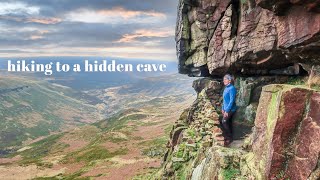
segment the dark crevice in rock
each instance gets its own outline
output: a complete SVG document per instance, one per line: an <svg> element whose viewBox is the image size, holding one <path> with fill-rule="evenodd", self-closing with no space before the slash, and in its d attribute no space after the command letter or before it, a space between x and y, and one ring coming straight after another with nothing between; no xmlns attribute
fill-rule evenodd
<svg viewBox="0 0 320 180"><path fill-rule="evenodd" d="M308 76L309 74L307 70L305 70L301 64L298 64L299 70L299 76Z"/></svg>
<svg viewBox="0 0 320 180"><path fill-rule="evenodd" d="M207 65L202 65L204 66L196 67L190 67L189 70L190 68L190 73L187 75L190 77L206 77L210 76L210 73L209 73Z"/></svg>
<svg viewBox="0 0 320 180"><path fill-rule="evenodd" d="M237 36L238 29L238 25L240 14L239 8L240 4L240 1L238 0L233 0L231 1L232 7L232 18L231 16L232 26L231 34L230 38L232 38L236 36Z"/></svg>
<svg viewBox="0 0 320 180"><path fill-rule="evenodd" d="M252 9L256 7L256 1L254 0L248 0L250 8Z"/></svg>
<svg viewBox="0 0 320 180"><path fill-rule="evenodd" d="M185 4L187 4L187 5L195 7L199 6L199 4L197 0L184 0Z"/></svg>
<svg viewBox="0 0 320 180"><path fill-rule="evenodd" d="M280 16L284 16L286 13L288 9L291 5L290 1L288 0L275 1L265 0L260 0L260 3L259 1L258 5L263 8L268 9L275 12L276 15Z"/></svg>
<svg viewBox="0 0 320 180"><path fill-rule="evenodd" d="M225 7L227 7L226 10L221 12L220 17L216 22L216 24L213 31L214 32L215 32L219 24L223 18L225 14L227 9L232 5L232 4L231 0L230 3ZM212 38L211 36L210 41ZM211 34L213 35L214 33Z"/></svg>

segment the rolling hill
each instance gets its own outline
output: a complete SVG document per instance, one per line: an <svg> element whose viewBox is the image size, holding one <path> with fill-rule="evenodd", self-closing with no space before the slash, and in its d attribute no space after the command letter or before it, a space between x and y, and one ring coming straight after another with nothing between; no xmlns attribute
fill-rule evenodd
<svg viewBox="0 0 320 180"><path fill-rule="evenodd" d="M0 99L2 103L0 109L2 123L0 129L1 144L0 169L0 179L6 179L10 178L17 179L91 179L108 179L139 178L154 172L160 167L165 148L173 122L178 119L181 112L177 112L176 109L184 109L190 105L195 98L195 94L190 86L192 79L176 74L165 74L161 76L140 78L124 85L102 88L92 88L82 91L44 80L34 79L29 75L25 77L8 76L0 78Z"/></svg>
<svg viewBox="0 0 320 180"><path fill-rule="evenodd" d="M74 96L69 96L76 93L72 89L56 84L52 84L45 81L34 80L31 78L27 78L15 76L2 76L0 79L0 121L0 149L2 149L2 154L5 153L3 149L11 147L21 146L23 142L33 140L39 137L46 136L54 132L61 131L70 127L74 127L78 125L85 124L96 121L100 118L96 107Z"/></svg>
<svg viewBox="0 0 320 180"><path fill-rule="evenodd" d="M5 179L13 175L17 179L86 179L113 179L134 178L139 179L142 175L145 177L154 172L161 166L162 157L165 153L166 145L173 122L178 119L181 112L177 112L176 109L183 109L190 105L195 97L187 87L184 91L178 91L177 94L165 90L161 84L158 86L159 92L154 87L148 90L148 86L142 86L140 91L131 91L128 89L140 87L141 84L131 84L130 86L118 87L116 92L112 98L117 99L124 104L116 113L103 120L92 123L63 132L54 134L46 138L23 147L16 152L9 155L5 158L0 159L0 178ZM191 82L175 82L180 85L189 83ZM152 96L161 92L163 96ZM173 82L175 76L169 76ZM152 78L152 82L157 83L155 78ZM111 107L116 110L116 106L109 106ZM164 81L163 76L159 81ZM141 98L142 95L148 98Z"/></svg>

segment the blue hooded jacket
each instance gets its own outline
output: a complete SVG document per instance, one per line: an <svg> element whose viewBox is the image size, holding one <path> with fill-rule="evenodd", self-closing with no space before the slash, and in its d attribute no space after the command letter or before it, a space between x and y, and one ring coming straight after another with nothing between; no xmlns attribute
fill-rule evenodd
<svg viewBox="0 0 320 180"><path fill-rule="evenodd" d="M223 104L222 108L225 112L229 113L230 111L235 112L237 108L236 105L235 100L236 102L236 95L237 91L235 87L231 84L230 84L226 86L223 93Z"/></svg>

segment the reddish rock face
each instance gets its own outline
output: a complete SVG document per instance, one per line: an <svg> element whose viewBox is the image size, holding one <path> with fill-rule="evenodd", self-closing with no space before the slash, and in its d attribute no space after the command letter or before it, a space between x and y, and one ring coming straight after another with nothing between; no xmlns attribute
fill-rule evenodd
<svg viewBox="0 0 320 180"><path fill-rule="evenodd" d="M253 144L252 150L255 155L255 163L264 162L264 166L258 170L266 179L284 179L288 178L298 180L303 180L307 179L316 167L319 159L320 147L320 94L311 90L283 85L269 85L264 88L260 100L255 124L256 128L256 139Z"/></svg>
<svg viewBox="0 0 320 180"><path fill-rule="evenodd" d="M293 179L306 179L314 169L317 164L319 157L320 147L320 143L319 139L320 135L320 93L312 93L310 100L310 109L307 116L303 120L301 124L300 131L296 139L296 143L295 150L296 154L288 162L288 169L286 172L287 176Z"/></svg>
<svg viewBox="0 0 320 180"><path fill-rule="evenodd" d="M180 0L176 33L177 51L179 62L180 73L192 75L203 76L213 75L220 76L227 72L231 72L245 74L273 74L269 71L287 67L295 63L301 63L320 64L320 54L317 52L320 47L320 14L317 10L320 4L320 0L310 0L306 2L298 0L257 0L235 1L208 0L204 1L198 0L190 1L184 0ZM198 71L208 70L208 73L194 73Z"/></svg>
<svg viewBox="0 0 320 180"><path fill-rule="evenodd" d="M283 105L280 105L279 110L283 113L276 123L273 134L272 142L273 150L270 161L270 169L269 178L276 178L279 173L286 168L286 167L291 158L293 158L295 154L295 147L294 142L297 134L299 130L299 126L303 118L303 114L304 114L308 91L303 89L293 89L290 91L284 92L282 95L282 101Z"/></svg>
<svg viewBox="0 0 320 180"><path fill-rule="evenodd" d="M285 15L287 9L288 9L293 6L298 5L304 6L305 7L307 11L320 12L320 6L319 8L320 1L318 0L255 0L258 5L264 8L274 12L278 15Z"/></svg>
<svg viewBox="0 0 320 180"><path fill-rule="evenodd" d="M283 48L289 48L293 46L298 45L302 43L307 45L309 40L316 42L316 39L320 32L320 14L318 13L307 12L302 6L293 6L288 12L286 16L281 16L276 18L276 25L278 33L278 47Z"/></svg>

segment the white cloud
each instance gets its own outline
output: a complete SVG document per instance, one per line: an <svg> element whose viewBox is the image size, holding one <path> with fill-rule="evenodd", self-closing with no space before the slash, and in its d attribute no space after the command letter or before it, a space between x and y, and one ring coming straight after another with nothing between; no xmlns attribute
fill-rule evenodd
<svg viewBox="0 0 320 180"><path fill-rule="evenodd" d="M39 14L40 8L35 6L28 6L27 4L19 2L0 2L0 15L13 14L25 14L34 15Z"/></svg>
<svg viewBox="0 0 320 180"><path fill-rule="evenodd" d="M51 24L55 24L59 23L63 20L62 19L53 17L40 17L39 14L40 8L35 6L30 6L24 3L18 2L0 2L0 20L16 21L17 22L29 23L46 24L46 25Z"/></svg>

